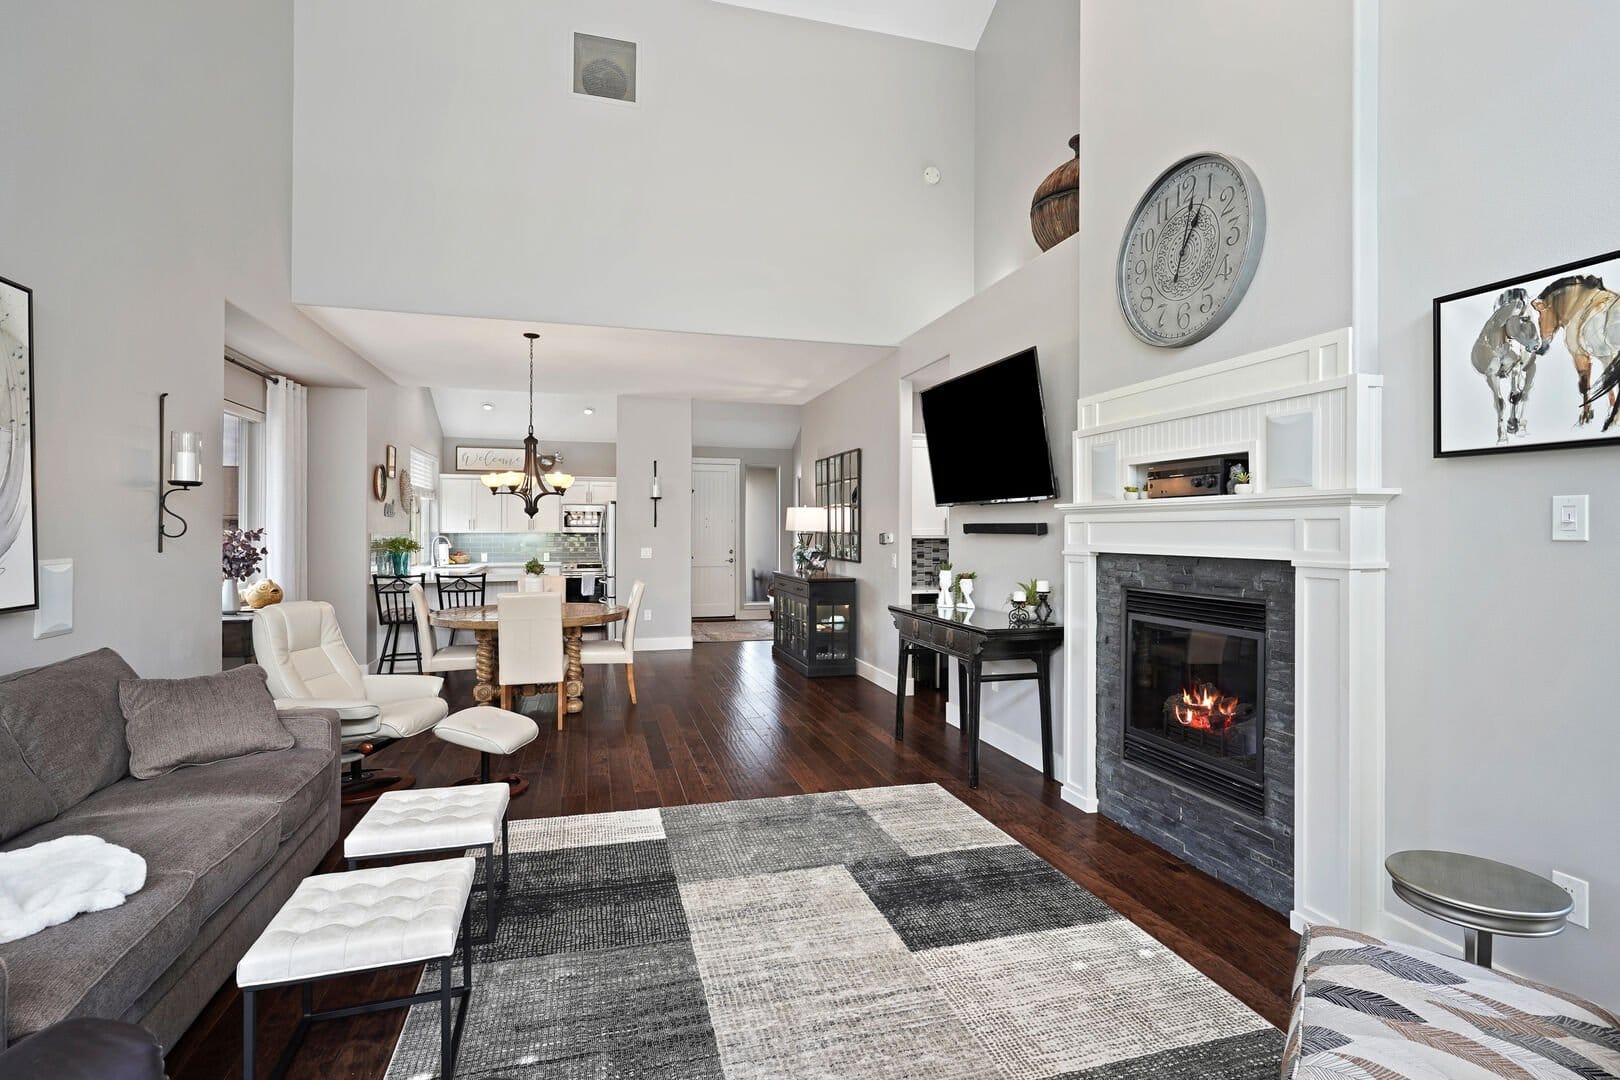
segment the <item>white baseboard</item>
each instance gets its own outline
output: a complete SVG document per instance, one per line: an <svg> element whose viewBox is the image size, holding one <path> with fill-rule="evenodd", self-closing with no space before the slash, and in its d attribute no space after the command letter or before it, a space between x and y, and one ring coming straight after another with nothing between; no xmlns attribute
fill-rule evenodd
<svg viewBox="0 0 1620 1080"><path fill-rule="evenodd" d="M690 651L693 647L693 638L689 635L684 636L653 637L647 638L637 637L634 644L637 652L646 651Z"/></svg>
<svg viewBox="0 0 1620 1080"><path fill-rule="evenodd" d="M1098 800L1094 797L1087 796L1071 785L1063 784L1061 792L1061 796L1064 801L1088 813L1098 813Z"/></svg>
<svg viewBox="0 0 1620 1080"><path fill-rule="evenodd" d="M893 694L896 687L896 677L893 672L878 667L864 660L857 658L856 663L857 674L862 678ZM914 679L908 677L905 690L906 696L912 696L915 686Z"/></svg>

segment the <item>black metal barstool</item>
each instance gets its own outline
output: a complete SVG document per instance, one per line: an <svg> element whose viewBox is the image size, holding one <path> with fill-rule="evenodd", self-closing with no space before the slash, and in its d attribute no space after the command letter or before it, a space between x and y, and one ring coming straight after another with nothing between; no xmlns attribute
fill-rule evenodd
<svg viewBox="0 0 1620 1080"><path fill-rule="evenodd" d="M418 673L422 672L422 656L417 634L414 609L408 592L413 585L425 585L425 574L412 575L372 574L378 623L386 630L379 656L377 674L395 673L400 660L415 661ZM412 638L412 647L410 651L405 650L401 642L402 630L409 628Z"/></svg>
<svg viewBox="0 0 1620 1080"><path fill-rule="evenodd" d="M452 609L485 605L487 571L480 571L475 573L443 575L435 573L435 581L442 609ZM452 629L448 643L454 645L456 632Z"/></svg>

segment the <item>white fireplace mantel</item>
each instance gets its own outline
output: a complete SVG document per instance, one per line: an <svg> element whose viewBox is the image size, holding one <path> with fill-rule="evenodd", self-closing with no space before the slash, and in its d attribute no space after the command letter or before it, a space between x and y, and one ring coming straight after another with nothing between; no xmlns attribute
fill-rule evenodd
<svg viewBox="0 0 1620 1080"><path fill-rule="evenodd" d="M1384 885L1385 505L1398 493L1381 485L1381 378L1354 371L1349 329L1306 340L1080 400L1074 450L1077 501L1059 507L1064 516L1065 590L1064 799L1090 812L1097 811L1097 556L1107 553L1285 560L1295 567L1295 898L1292 923L1324 922L1377 931ZM1153 462L1241 452L1249 453L1253 494L1128 501L1120 497L1124 485L1142 479Z"/></svg>

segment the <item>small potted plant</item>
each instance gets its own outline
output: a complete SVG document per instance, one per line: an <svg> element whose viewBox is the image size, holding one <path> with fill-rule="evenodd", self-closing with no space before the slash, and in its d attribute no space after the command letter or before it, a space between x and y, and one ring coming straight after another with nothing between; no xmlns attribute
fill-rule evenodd
<svg viewBox="0 0 1620 1080"><path fill-rule="evenodd" d="M1010 597L1011 601L1015 604L1020 604L1032 601L1038 592L1034 578L1015 584Z"/></svg>
<svg viewBox="0 0 1620 1080"><path fill-rule="evenodd" d="M1250 475L1246 470L1240 468L1234 470L1231 475L1232 485L1232 493L1240 495L1252 494L1253 486Z"/></svg>
<svg viewBox="0 0 1620 1080"><path fill-rule="evenodd" d="M960 606L972 610L975 606L972 595L977 574L973 571L964 571L955 574L955 585Z"/></svg>
<svg viewBox="0 0 1620 1080"><path fill-rule="evenodd" d="M408 536L395 536L383 541L382 548L387 553L392 573L403 576L409 573L412 553L420 551L420 544L414 539Z"/></svg>
<svg viewBox="0 0 1620 1080"><path fill-rule="evenodd" d="M1124 498L1129 501L1134 501L1141 498L1141 491L1139 487L1134 485L1128 485L1123 488L1124 494Z"/></svg>
<svg viewBox="0 0 1620 1080"><path fill-rule="evenodd" d="M265 529L252 530L224 529L222 547L222 612L233 613L240 609L242 602L240 584L256 573L268 549L257 545L263 540Z"/></svg>
<svg viewBox="0 0 1620 1080"><path fill-rule="evenodd" d="M525 574L533 576L542 576L545 572L545 565L537 558L531 558L525 563L524 570Z"/></svg>
<svg viewBox="0 0 1620 1080"><path fill-rule="evenodd" d="M518 590L523 593L540 592L544 589L543 577L545 573L545 564L538 558L531 558L524 564L523 573L518 582Z"/></svg>
<svg viewBox="0 0 1620 1080"><path fill-rule="evenodd" d="M941 597L943 599L953 592L953 569L950 561L946 560L938 563L938 578Z"/></svg>

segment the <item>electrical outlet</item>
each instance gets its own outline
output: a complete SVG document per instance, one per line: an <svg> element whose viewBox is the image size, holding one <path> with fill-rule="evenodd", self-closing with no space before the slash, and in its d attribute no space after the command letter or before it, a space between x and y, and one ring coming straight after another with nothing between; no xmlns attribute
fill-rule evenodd
<svg viewBox="0 0 1620 1080"><path fill-rule="evenodd" d="M651 621L653 617L653 613L651 609L644 609L643 618L644 621Z"/></svg>
<svg viewBox="0 0 1620 1080"><path fill-rule="evenodd" d="M1555 870L1551 875L1554 883L1569 893L1574 903L1574 907L1567 918L1568 923L1585 928L1589 928L1589 885L1587 881Z"/></svg>
<svg viewBox="0 0 1620 1080"><path fill-rule="evenodd" d="M640 558L644 560L649 560L653 558L653 551L651 547L644 547L640 549Z"/></svg>
<svg viewBox="0 0 1620 1080"><path fill-rule="evenodd" d="M898 569L898 557L897 553L891 553L891 568Z"/></svg>

